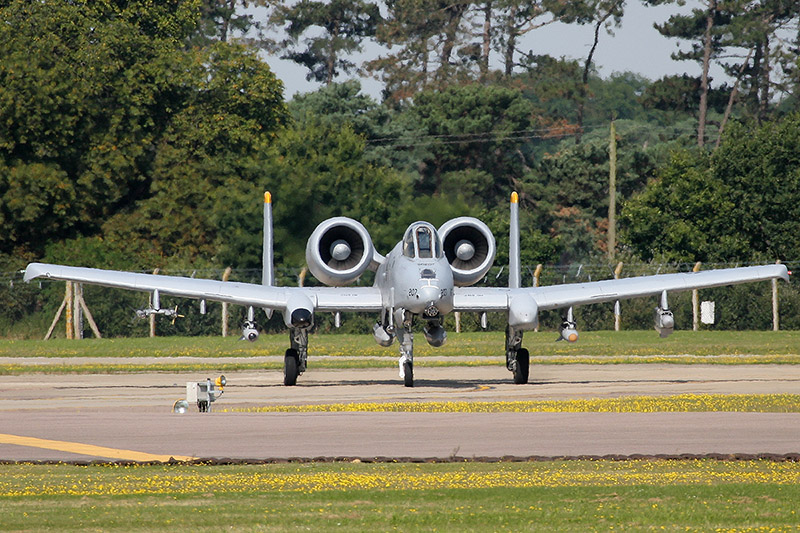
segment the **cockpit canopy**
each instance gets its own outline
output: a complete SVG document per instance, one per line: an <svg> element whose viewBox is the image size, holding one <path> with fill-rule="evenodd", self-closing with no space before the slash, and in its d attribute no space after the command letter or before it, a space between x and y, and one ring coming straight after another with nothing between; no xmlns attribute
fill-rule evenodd
<svg viewBox="0 0 800 533"><path fill-rule="evenodd" d="M408 227L403 239L403 255L410 258L430 259L437 258L441 258L443 254L441 241L435 228L426 222L415 222Z"/></svg>

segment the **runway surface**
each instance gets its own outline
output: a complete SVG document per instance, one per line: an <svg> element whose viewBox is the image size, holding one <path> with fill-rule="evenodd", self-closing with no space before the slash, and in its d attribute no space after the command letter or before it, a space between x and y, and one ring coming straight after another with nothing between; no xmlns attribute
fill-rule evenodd
<svg viewBox="0 0 800 533"><path fill-rule="evenodd" d="M510 374L501 366L486 367L416 368L416 388L404 388L394 369L311 370L301 377L296 387L282 387L282 373L271 371L230 373L223 397L213 405L216 412L172 414L172 402L185 396L185 382L205 380L207 374L29 375L0 377L0 460L119 460L162 461L174 458L258 459L319 458L451 458L658 454L783 454L800 452L800 414L760 413L267 413L224 412L220 410L269 405L356 402L497 401L614 397L635 395L800 393L800 367L789 365L540 365L531 367L531 383L521 386L512 384Z"/></svg>

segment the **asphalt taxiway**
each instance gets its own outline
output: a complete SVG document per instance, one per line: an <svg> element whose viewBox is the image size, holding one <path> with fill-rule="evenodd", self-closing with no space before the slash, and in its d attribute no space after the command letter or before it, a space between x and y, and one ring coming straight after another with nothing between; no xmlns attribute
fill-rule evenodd
<svg viewBox="0 0 800 533"><path fill-rule="evenodd" d="M367 402L500 401L613 397L639 395L800 393L800 367L792 365L711 365L637 364L629 365L532 365L529 385L514 385L503 366L430 368L417 366L415 388L404 388L395 369L309 370L294 387L283 387L281 372L270 371L228 373L226 391L210 413L199 413L194 406L184 415L170 411L175 400L185 397L185 383L217 376L197 373L163 373L80 375L30 374L0 377L0 460L13 461L155 460L203 458L262 460L301 458L481 458L582 455L787 454L800 452L800 413L410 413L364 412L330 413L247 413L246 408L270 405Z"/></svg>

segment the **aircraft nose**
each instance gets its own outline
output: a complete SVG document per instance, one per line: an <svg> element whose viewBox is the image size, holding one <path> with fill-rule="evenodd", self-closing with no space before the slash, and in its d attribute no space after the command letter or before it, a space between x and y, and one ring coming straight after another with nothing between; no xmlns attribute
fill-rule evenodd
<svg viewBox="0 0 800 533"><path fill-rule="evenodd" d="M419 298L426 303L435 303L439 299L440 293L439 288L434 286L424 286L419 289Z"/></svg>
<svg viewBox="0 0 800 533"><path fill-rule="evenodd" d="M437 306L440 296L440 292L439 287L431 286L420 287L419 294L420 301L424 306L423 313L430 318L439 315L440 311Z"/></svg>

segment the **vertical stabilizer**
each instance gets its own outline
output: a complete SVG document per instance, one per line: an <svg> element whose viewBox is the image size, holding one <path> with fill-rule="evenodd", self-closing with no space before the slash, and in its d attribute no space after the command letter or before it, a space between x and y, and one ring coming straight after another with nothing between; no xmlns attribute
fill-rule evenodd
<svg viewBox="0 0 800 533"><path fill-rule="evenodd" d="M518 201L519 199L517 192L512 192L510 203L510 223L509 246L509 288L519 288L521 284L520 255L519 211L518 209L519 205Z"/></svg>
<svg viewBox="0 0 800 533"><path fill-rule="evenodd" d="M269 286L274 285L273 254L273 225L271 195L270 192L264 192L264 212L263 235L262 272L262 285Z"/></svg>

